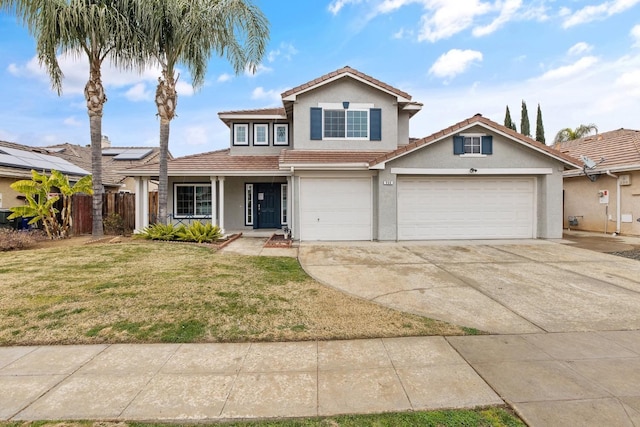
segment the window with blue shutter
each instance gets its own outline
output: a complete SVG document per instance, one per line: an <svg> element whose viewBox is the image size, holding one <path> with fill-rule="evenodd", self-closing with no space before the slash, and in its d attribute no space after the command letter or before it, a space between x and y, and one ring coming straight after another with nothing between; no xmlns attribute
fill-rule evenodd
<svg viewBox="0 0 640 427"><path fill-rule="evenodd" d="M484 154L492 154L492 136L482 136L482 146L481 153Z"/></svg>
<svg viewBox="0 0 640 427"><path fill-rule="evenodd" d="M381 141L381 108L371 108L370 111L370 141Z"/></svg>
<svg viewBox="0 0 640 427"><path fill-rule="evenodd" d="M464 137L460 136L454 136L454 155L460 155L465 153L464 148Z"/></svg>
<svg viewBox="0 0 640 427"><path fill-rule="evenodd" d="M310 112L310 140L322 140L322 108L311 107Z"/></svg>

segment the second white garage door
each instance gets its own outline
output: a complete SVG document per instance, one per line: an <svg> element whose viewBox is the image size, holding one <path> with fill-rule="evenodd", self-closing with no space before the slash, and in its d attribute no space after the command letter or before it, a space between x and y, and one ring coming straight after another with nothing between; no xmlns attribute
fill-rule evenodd
<svg viewBox="0 0 640 427"><path fill-rule="evenodd" d="M481 239L534 238L535 198L534 178L474 177L400 177L398 181L398 240L459 239Z"/></svg>
<svg viewBox="0 0 640 427"><path fill-rule="evenodd" d="M305 241L326 240L372 240L372 211L371 178L300 178L300 239Z"/></svg>

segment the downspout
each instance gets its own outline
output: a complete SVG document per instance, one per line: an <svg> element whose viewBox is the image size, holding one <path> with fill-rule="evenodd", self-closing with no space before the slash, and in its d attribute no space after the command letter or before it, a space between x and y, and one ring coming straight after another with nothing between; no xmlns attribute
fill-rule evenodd
<svg viewBox="0 0 640 427"><path fill-rule="evenodd" d="M620 195L621 188L620 181L617 175L612 174L608 169L605 174L615 179L617 184L616 191L616 204L617 208L616 221L616 235L620 235L621 219L621 205L620 207L621 199L621 193Z"/></svg>
<svg viewBox="0 0 640 427"><path fill-rule="evenodd" d="M294 234L297 230L294 229L295 223L295 218L296 212L295 205L297 201L297 198L295 194L295 170L294 166L291 166L291 187L290 191L291 197L289 211L289 227L291 231L291 240L293 240L295 235Z"/></svg>

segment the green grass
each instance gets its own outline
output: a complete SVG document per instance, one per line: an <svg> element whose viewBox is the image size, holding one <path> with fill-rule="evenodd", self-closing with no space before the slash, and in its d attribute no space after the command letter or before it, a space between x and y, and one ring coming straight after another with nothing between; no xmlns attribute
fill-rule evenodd
<svg viewBox="0 0 640 427"><path fill-rule="evenodd" d="M213 423L228 427L358 427L363 426L388 427L526 427L524 423L507 410L499 407L470 410L422 411L411 412L363 415L349 415L330 417L298 419L276 420L244 421ZM21 422L0 422L0 427L60 427L60 421L38 421L26 424ZM118 423L116 427L197 427L203 424L185 424L141 423L133 422L131 423ZM94 423L82 421L63 423L64 427L109 427L110 423Z"/></svg>

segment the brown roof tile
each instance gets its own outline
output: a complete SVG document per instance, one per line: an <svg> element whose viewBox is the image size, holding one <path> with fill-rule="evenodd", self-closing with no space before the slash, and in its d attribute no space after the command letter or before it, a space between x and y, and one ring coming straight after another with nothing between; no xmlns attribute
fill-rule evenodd
<svg viewBox="0 0 640 427"><path fill-rule="evenodd" d="M337 76L344 74L351 74L357 76L366 81L374 85L382 88L408 100L412 97L407 93L385 83L359 71L348 66L342 68L324 75L311 81L288 90L282 93L283 98L304 90L316 85L320 84Z"/></svg>
<svg viewBox="0 0 640 427"><path fill-rule="evenodd" d="M284 108L280 107L278 108L273 108L253 109L245 110L225 111L219 112L218 115L232 114L235 115L280 115L284 116L286 113Z"/></svg>
<svg viewBox="0 0 640 427"><path fill-rule="evenodd" d="M199 172L209 174L226 171L278 171L278 155L270 156L232 156L229 149L215 151L186 156L173 159L168 162L168 173ZM130 168L134 171L157 172L159 166L157 163L139 167Z"/></svg>
<svg viewBox="0 0 640 427"><path fill-rule="evenodd" d="M430 143L444 136L453 134L460 129L474 124L481 123L495 129L531 146L563 160L572 165L579 165L582 163L571 156L523 135L511 129L490 120L478 114L466 119L447 128L428 136L412 142L405 146L401 147L394 151L383 155L371 162L371 166L381 163L422 146Z"/></svg>
<svg viewBox="0 0 640 427"><path fill-rule="evenodd" d="M603 157L605 160L598 164L598 169L604 169L628 165L640 165L640 130L621 129L605 132L579 139L555 144L554 148L568 155L578 158L582 155L586 156L596 162L600 162Z"/></svg>
<svg viewBox="0 0 640 427"><path fill-rule="evenodd" d="M282 150L280 157L280 163L284 166L294 164L329 164L352 163L363 163L367 164L381 155L386 152L380 151L327 151L305 150Z"/></svg>

